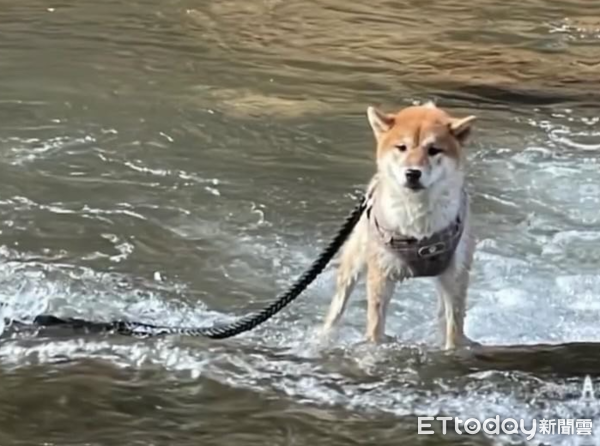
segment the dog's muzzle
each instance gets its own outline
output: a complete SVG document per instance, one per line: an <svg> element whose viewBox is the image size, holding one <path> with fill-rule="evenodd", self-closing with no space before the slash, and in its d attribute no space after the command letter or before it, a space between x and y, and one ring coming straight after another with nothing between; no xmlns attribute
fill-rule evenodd
<svg viewBox="0 0 600 446"><path fill-rule="evenodd" d="M406 169L405 176L406 180L405 185L406 187L412 190L418 190L425 189L421 182L422 171L418 169Z"/></svg>

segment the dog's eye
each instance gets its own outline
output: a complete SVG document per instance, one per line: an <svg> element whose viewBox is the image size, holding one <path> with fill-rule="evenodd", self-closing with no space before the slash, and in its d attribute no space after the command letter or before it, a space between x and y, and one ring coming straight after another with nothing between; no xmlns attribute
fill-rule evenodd
<svg viewBox="0 0 600 446"><path fill-rule="evenodd" d="M436 147L430 147L428 150L429 157L430 156L434 156L440 153L442 153L442 150Z"/></svg>
<svg viewBox="0 0 600 446"><path fill-rule="evenodd" d="M397 145L396 148L398 150L401 152L405 152L407 149L406 145Z"/></svg>

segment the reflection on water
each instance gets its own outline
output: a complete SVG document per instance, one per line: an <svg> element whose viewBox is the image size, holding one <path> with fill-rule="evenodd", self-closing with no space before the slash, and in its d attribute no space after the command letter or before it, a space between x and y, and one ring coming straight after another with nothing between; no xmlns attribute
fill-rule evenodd
<svg viewBox="0 0 600 446"><path fill-rule="evenodd" d="M600 110L597 84L600 55L600 9L587 1L523 2L377 2L351 4L337 0L301 1L151 1L58 2L0 0L0 90L0 284L3 315L29 319L42 312L96 319L127 318L165 324L200 325L233 318L270 301L308 265L338 227L373 172L373 140L364 112L369 104L389 109L432 98L455 113L479 115L477 132L469 150L469 173L478 243L466 329L470 336L491 347L450 356L437 349L434 290L426 281L414 281L399 289L391 306L389 328L399 343L373 348L361 344L365 313L364 288L360 288L348 309L338 344L322 349L312 341L335 286L331 268L299 300L272 321L241 337L223 341L171 338L146 340L56 332L6 334L0 345L3 383L0 405L0 444L203 444L326 444L489 444L509 438L417 435L417 416L437 414L460 417L591 418L600 439L597 344L600 340L597 267ZM593 444L581 436L536 436L529 444Z"/></svg>

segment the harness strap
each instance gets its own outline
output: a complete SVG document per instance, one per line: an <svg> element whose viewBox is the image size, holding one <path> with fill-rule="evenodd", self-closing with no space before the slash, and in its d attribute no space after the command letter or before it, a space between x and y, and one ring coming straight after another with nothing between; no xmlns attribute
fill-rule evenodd
<svg viewBox="0 0 600 446"><path fill-rule="evenodd" d="M466 192L462 192L460 208L455 220L450 225L426 238L420 239L412 237L407 237L400 234L393 234L392 232L382 228L374 213L372 218L374 225L382 239L396 251L408 251L418 249L420 257L427 257L444 252L452 248L452 241L461 236L464 225L464 215L466 211L466 203L467 199Z"/></svg>

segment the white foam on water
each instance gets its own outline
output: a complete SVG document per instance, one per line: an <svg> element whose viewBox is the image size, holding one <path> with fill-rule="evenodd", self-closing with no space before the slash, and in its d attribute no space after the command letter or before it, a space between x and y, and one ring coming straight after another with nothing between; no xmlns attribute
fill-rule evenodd
<svg viewBox="0 0 600 446"><path fill-rule="evenodd" d="M60 152L80 149L96 142L96 138L92 135L85 135L83 136L59 136L44 140L37 138L24 138L12 137L5 140L0 140L0 144L5 145L9 147L9 153L4 153L1 158L7 161L11 164L19 166L34 162L38 160L54 156Z"/></svg>

